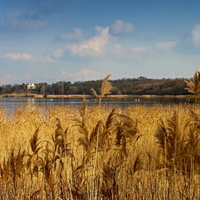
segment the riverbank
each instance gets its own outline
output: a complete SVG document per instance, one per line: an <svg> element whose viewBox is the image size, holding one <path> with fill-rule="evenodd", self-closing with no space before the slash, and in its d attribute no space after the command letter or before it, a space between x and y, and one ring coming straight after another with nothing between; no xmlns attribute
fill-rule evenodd
<svg viewBox="0 0 200 200"><path fill-rule="evenodd" d="M0 95L0 98L91 98L94 96L90 95L44 95L46 96L39 94L27 93L23 93L19 94L17 93L14 93L10 94L6 94Z"/></svg>
<svg viewBox="0 0 200 200"><path fill-rule="evenodd" d="M93 95L47 95L45 96L40 94L26 93L12 93L10 94L6 94L0 95L0 98L78 98L76 99L85 98L93 98ZM106 98L186 98L186 99L190 96L186 95L107 95Z"/></svg>

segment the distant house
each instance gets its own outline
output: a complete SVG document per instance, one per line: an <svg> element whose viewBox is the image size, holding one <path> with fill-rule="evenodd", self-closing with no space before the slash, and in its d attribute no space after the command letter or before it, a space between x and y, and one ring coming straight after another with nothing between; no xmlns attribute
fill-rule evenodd
<svg viewBox="0 0 200 200"><path fill-rule="evenodd" d="M36 87L37 86L33 83L29 83L28 85L27 83L27 89L30 90L34 90Z"/></svg>

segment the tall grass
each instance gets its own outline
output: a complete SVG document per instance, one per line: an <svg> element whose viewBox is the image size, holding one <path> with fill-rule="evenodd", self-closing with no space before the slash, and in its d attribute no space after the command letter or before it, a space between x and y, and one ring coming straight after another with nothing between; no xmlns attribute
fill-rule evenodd
<svg viewBox="0 0 200 200"><path fill-rule="evenodd" d="M141 106L130 106L124 109L101 106L101 118L97 114L99 107L83 105L79 107L60 106L52 107L47 109L39 106L29 107L19 107L11 117L7 118L5 110L1 109L0 120L0 199L10 200L23 199L41 199L100 200L126 200L145 199L156 200L199 199L200 193L200 106L180 105L163 106L159 105L151 107Z"/></svg>
<svg viewBox="0 0 200 200"><path fill-rule="evenodd" d="M197 101L200 96L200 72L197 68L194 73L194 75L192 79L190 80L185 80L185 81L187 85L187 87L185 89L190 93L194 95L195 96L190 96L190 98L195 98L195 103L197 103Z"/></svg>
<svg viewBox="0 0 200 200"><path fill-rule="evenodd" d="M91 91L93 95L97 100L100 108L102 100L107 94L110 94L111 89L112 91L112 86L110 82L108 81L112 74L108 74L104 79L102 82L102 85L100 90L100 94L97 94L97 90L96 92L92 87L91 90Z"/></svg>

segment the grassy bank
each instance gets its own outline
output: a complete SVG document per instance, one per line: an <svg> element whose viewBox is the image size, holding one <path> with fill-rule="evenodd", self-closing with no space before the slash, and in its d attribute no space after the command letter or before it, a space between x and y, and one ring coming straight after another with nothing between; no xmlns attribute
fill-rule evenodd
<svg viewBox="0 0 200 200"><path fill-rule="evenodd" d="M150 200L155 200L199 199L200 193L200 130L199 126L200 114L200 106L182 105L145 107L146 106L131 106L125 109L109 107L87 106L83 105L79 107L59 106L48 108L37 106L18 107L11 118L7 118L5 109L0 111L0 133L1 137L0 144L0 199L8 200L25 199L44 199L105 200L133 200L137 199Z"/></svg>

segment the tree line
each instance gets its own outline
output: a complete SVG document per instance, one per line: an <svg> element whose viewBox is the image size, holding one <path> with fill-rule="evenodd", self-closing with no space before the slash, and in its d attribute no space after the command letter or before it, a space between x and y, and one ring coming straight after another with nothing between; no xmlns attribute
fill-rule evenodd
<svg viewBox="0 0 200 200"><path fill-rule="evenodd" d="M110 94L117 95L186 95L190 93L186 89L186 79L181 78L171 79L154 79L143 77L139 77L137 78L126 78L108 81L112 84L112 89ZM49 84L47 83L35 83L36 88L32 90L27 90L27 84L24 83L20 84L15 84L13 85L9 84L0 86L0 94L23 93L30 93L48 95L57 95L80 94L78 95L87 94L92 94L91 88L98 92L101 88L102 80L93 80L89 81L79 81L72 83L69 81L61 81L54 83Z"/></svg>

